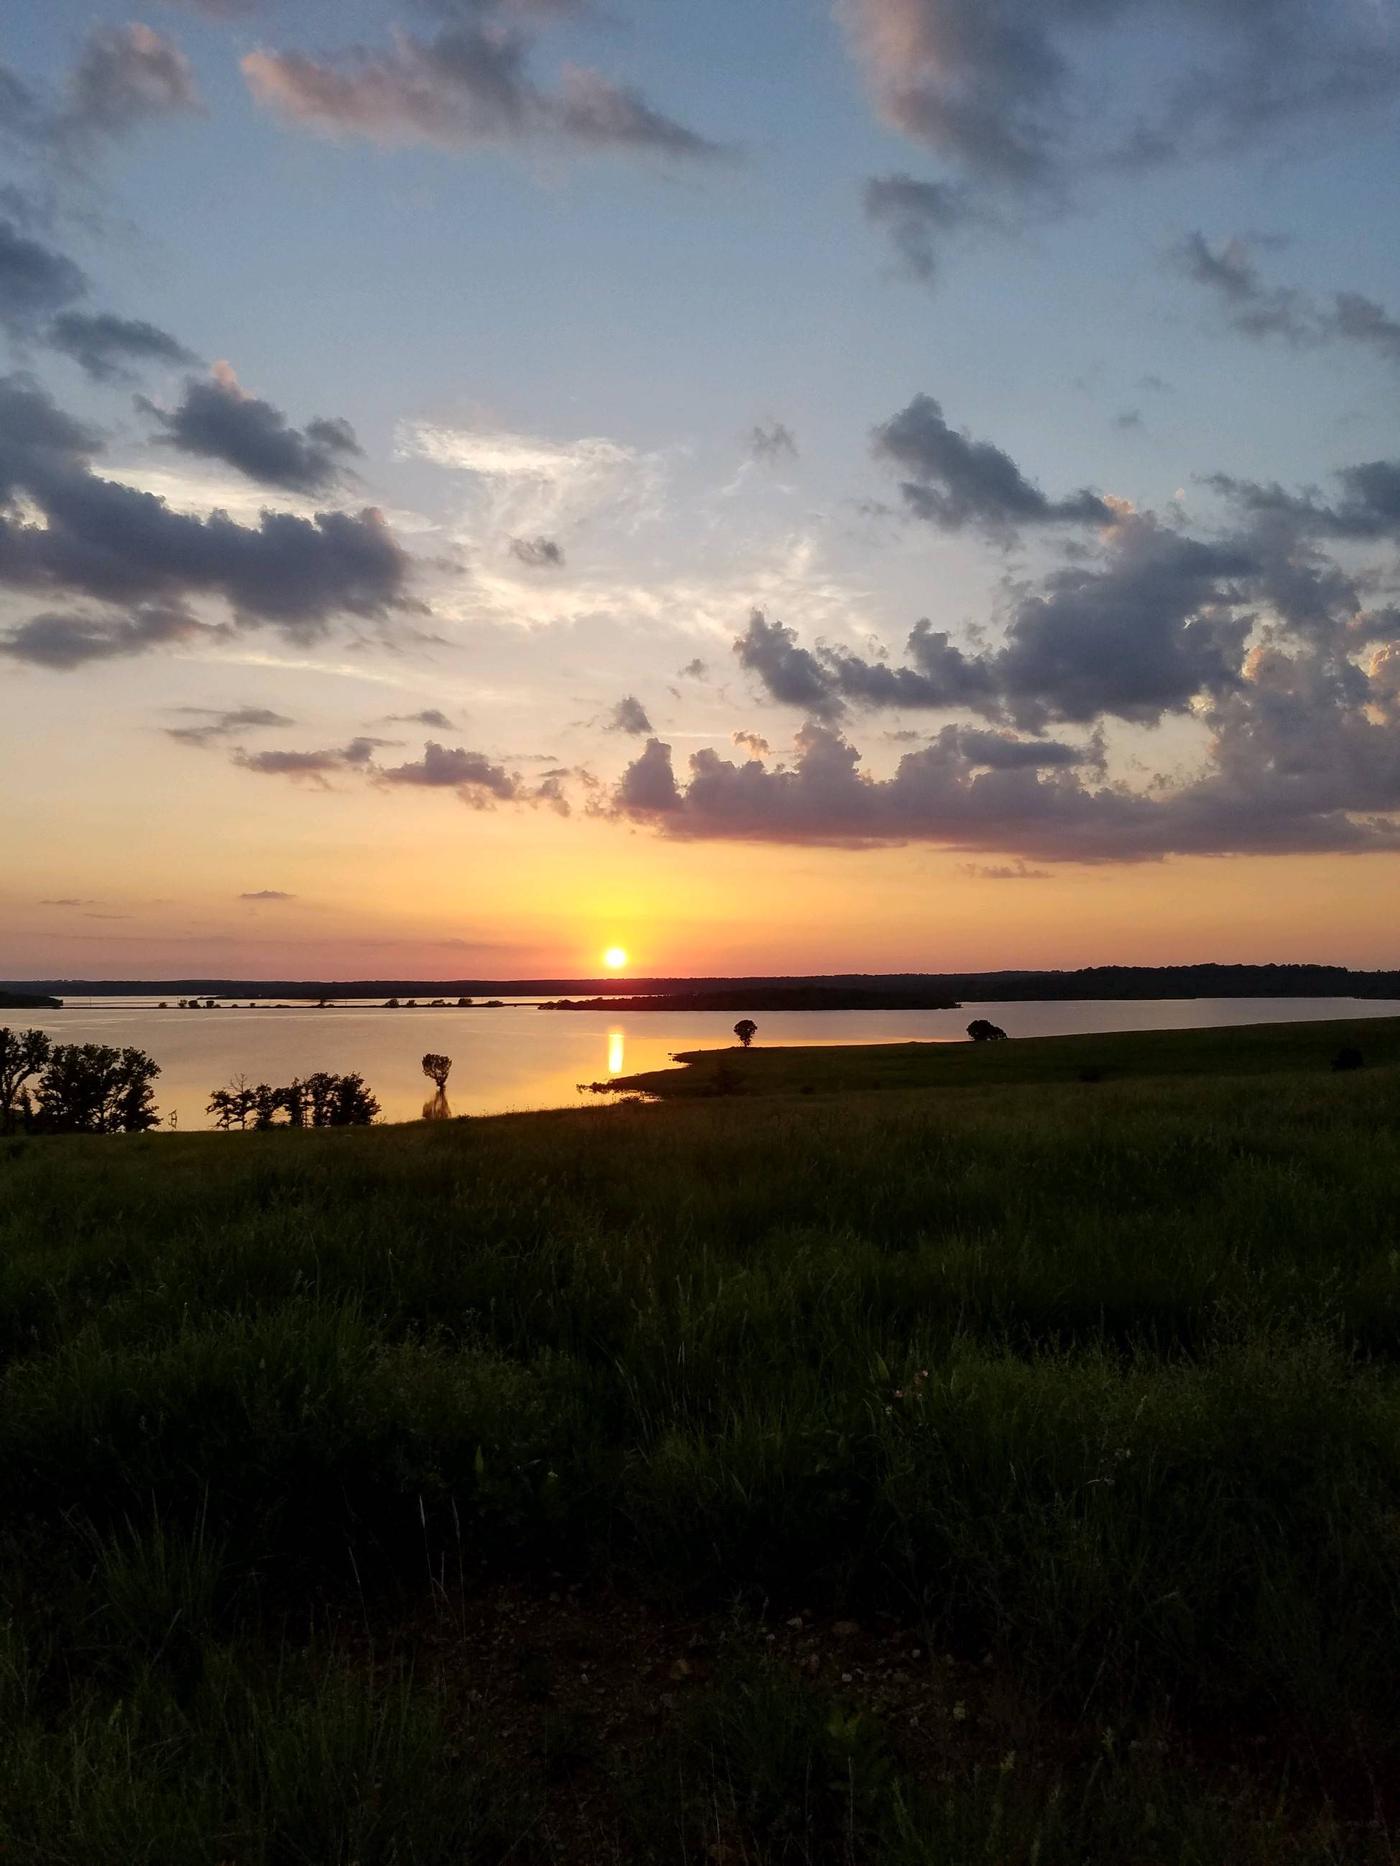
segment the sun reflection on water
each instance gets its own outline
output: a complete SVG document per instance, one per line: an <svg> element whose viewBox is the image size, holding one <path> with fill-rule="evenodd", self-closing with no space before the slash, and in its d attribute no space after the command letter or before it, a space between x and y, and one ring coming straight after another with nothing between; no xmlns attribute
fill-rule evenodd
<svg viewBox="0 0 1400 1866"><path fill-rule="evenodd" d="M618 1028L608 1032L608 1055L607 1068L610 1076L617 1076L623 1073L625 1056L625 1033Z"/></svg>

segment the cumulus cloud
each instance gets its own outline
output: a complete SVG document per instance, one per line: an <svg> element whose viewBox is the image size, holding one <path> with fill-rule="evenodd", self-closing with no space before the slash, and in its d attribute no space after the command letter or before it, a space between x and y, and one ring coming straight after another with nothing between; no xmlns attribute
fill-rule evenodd
<svg viewBox="0 0 1400 1866"><path fill-rule="evenodd" d="M1135 861L1179 854L1321 851L1370 852L1400 848L1400 828L1383 818L1352 815L1370 807L1367 793L1389 795L1391 810L1400 804L1400 776L1392 767L1389 786L1338 783L1334 762L1311 784L1288 793L1268 770L1252 788L1222 768L1167 795L1152 795L1107 782L1087 782L1077 773L987 767L945 739L902 757L892 775L879 779L862 771L860 753L834 728L813 722L800 732L794 765L772 770L755 760L739 765L706 748L691 755L685 784L677 782L669 746L655 738L628 768L612 794L615 814L650 825L669 837L859 847L922 842L972 851L1007 851L1029 859L1082 862Z"/></svg>
<svg viewBox="0 0 1400 1866"><path fill-rule="evenodd" d="M430 741L425 745L423 758L382 772L381 779L386 784L453 790L464 800L480 808L492 800L513 801L521 796L521 785L503 766L479 752L449 747Z"/></svg>
<svg viewBox="0 0 1400 1866"><path fill-rule="evenodd" d="M1371 350L1389 363L1400 363L1400 322L1382 304L1357 292L1338 291L1323 299L1296 287L1269 285L1263 280L1255 255L1257 244L1238 235L1213 247L1201 232L1195 230L1170 255L1179 272L1214 295L1229 328L1253 340L1277 338L1295 346L1346 344Z"/></svg>
<svg viewBox="0 0 1400 1866"><path fill-rule="evenodd" d="M1008 864L994 864L968 863L960 864L960 872L970 879L1001 881L1043 879L1048 877L1049 871L1030 867L1023 860Z"/></svg>
<svg viewBox="0 0 1400 1866"><path fill-rule="evenodd" d="M554 141L579 149L648 153L683 160L710 160L722 154L718 145L655 108L634 88L585 69L569 68L557 90L543 89L529 74L532 39L508 13L526 9L457 7L442 30L427 40L401 30L386 49L358 46L327 56L259 50L246 55L241 66L254 98L288 122L336 137L357 136L384 144L426 143L453 151L483 144Z"/></svg>
<svg viewBox="0 0 1400 1866"><path fill-rule="evenodd" d="M802 709L820 717L840 711L840 701L827 670L812 652L799 645L796 632L777 621L770 621L761 610L752 611L746 631L734 644L734 651L743 667L757 675L773 699Z"/></svg>
<svg viewBox="0 0 1400 1866"><path fill-rule="evenodd" d="M565 561L564 551L557 541L547 537L540 536L532 539L516 537L510 541L509 549L512 556L522 563L532 568L562 569Z"/></svg>
<svg viewBox="0 0 1400 1866"><path fill-rule="evenodd" d="M901 269L915 280L931 284L940 268L947 237L979 216L967 189L949 183L920 180L902 172L868 178L864 186L863 201L866 220L887 232Z"/></svg>
<svg viewBox="0 0 1400 1866"><path fill-rule="evenodd" d="M238 525L220 511L202 519L173 511L163 500L100 476L93 467L100 437L64 413L32 380L13 375L0 379L0 588L55 593L138 610L146 617L123 623L66 621L67 652L83 658L131 652L199 629L185 608L196 597L221 599L239 626L272 626L303 642L322 633L338 615L382 622L407 603L408 560L379 512L321 512L312 519L264 509L256 526ZM25 655L37 639L29 624L5 637L7 653Z"/></svg>
<svg viewBox="0 0 1400 1866"><path fill-rule="evenodd" d="M748 750L753 757L762 758L771 755L771 746L768 740L760 734L747 730L737 729L731 732L731 741L735 746Z"/></svg>
<svg viewBox="0 0 1400 1866"><path fill-rule="evenodd" d="M186 706L176 709L179 713L192 719L195 723L177 727L164 728L167 736L180 743L203 747L225 740L246 730L280 728L293 725L295 721L270 709L250 706L228 709Z"/></svg>
<svg viewBox="0 0 1400 1866"><path fill-rule="evenodd" d="M1376 460L1342 468L1334 475L1341 488L1340 495L1328 502L1315 490L1291 493L1276 483L1261 483L1219 474L1209 476L1208 483L1255 519L1281 521L1287 528L1285 537L1300 533L1362 541L1393 539L1400 541L1400 460Z"/></svg>
<svg viewBox="0 0 1400 1866"><path fill-rule="evenodd" d="M946 422L939 402L922 393L874 432L875 455L904 475L900 489L908 512L950 532L973 524L995 534L1024 525L1103 523L1113 517L1111 507L1098 495L1086 489L1054 501L1027 479L1007 453L989 442L975 440L964 430L955 430Z"/></svg>
<svg viewBox="0 0 1400 1866"><path fill-rule="evenodd" d="M653 729L645 709L641 702L632 695L627 695L618 701L609 713L605 729L610 732L637 735L650 734Z"/></svg>
<svg viewBox="0 0 1400 1866"><path fill-rule="evenodd" d="M243 390L229 364L220 362L209 379L188 378L180 403L168 412L142 397L139 405L162 425L161 442L187 454L223 461L259 483L309 495L326 493L344 477L349 460L362 454L353 430L344 419L320 417L309 421L304 431L291 426L279 408Z"/></svg>

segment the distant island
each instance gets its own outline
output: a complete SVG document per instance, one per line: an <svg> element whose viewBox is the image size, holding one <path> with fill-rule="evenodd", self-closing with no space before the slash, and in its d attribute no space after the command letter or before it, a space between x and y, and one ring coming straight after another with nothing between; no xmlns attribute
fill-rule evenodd
<svg viewBox="0 0 1400 1866"><path fill-rule="evenodd" d="M291 980L212 978L96 980L56 979L0 981L0 1002L32 1008L62 999L110 996L191 997L252 1000L378 1000L414 998L582 999L598 1001L587 1008L757 1010L817 1008L809 997L780 1003L784 993L821 994L824 1008L948 1008L964 1002L1309 997L1400 1000L1400 969L1363 971L1321 964L1203 964L1155 967L1110 965L1068 970L1007 970L979 972L618 978Z"/></svg>
<svg viewBox="0 0 1400 1866"><path fill-rule="evenodd" d="M0 989L0 1011L19 1010L57 1009L62 1007L59 999L46 995Z"/></svg>
<svg viewBox="0 0 1400 1866"><path fill-rule="evenodd" d="M739 987L660 993L644 996L601 996L585 999L563 999L542 1002L537 1008L548 1011L667 1012L732 1012L928 1010L957 1009L956 1001L935 993L808 984L804 985Z"/></svg>

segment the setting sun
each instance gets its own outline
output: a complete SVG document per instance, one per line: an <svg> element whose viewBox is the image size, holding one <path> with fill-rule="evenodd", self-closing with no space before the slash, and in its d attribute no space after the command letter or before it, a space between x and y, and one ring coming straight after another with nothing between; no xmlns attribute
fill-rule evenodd
<svg viewBox="0 0 1400 1866"><path fill-rule="evenodd" d="M604 961L608 968L615 971L623 969L627 965L628 957L626 950L618 946L607 948L604 954Z"/></svg>

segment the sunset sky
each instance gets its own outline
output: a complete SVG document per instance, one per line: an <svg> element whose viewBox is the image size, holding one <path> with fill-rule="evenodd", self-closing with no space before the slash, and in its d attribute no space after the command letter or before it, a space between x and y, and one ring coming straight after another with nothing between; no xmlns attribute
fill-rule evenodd
<svg viewBox="0 0 1400 1866"><path fill-rule="evenodd" d="M1224 960L1400 964L1400 4L1395 0L348 0L344 0L45 0L0 22L0 848L0 977L593 975L616 944L639 974L892 970Z"/></svg>

